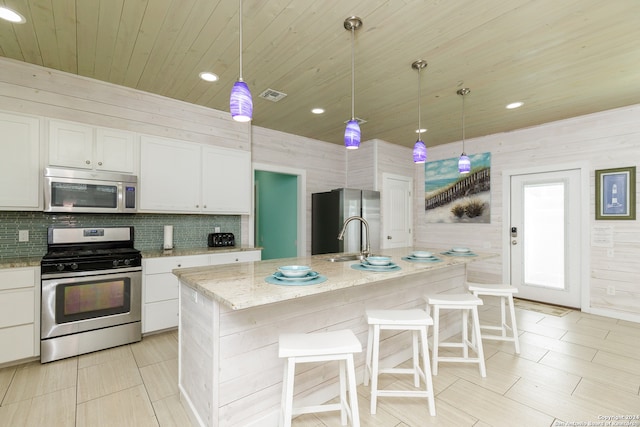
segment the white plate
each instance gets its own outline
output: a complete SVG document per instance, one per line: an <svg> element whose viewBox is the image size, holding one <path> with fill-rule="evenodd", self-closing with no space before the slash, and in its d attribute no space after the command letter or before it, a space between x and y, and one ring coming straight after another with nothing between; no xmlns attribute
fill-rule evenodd
<svg viewBox="0 0 640 427"><path fill-rule="evenodd" d="M298 265L290 265L278 267L278 271L284 276L289 277L303 277L310 273L312 269L308 266Z"/></svg>
<svg viewBox="0 0 640 427"><path fill-rule="evenodd" d="M362 262L360 265L363 267L367 269L378 270L382 270L395 268L397 266L396 264L392 262L386 265L373 265L366 262Z"/></svg>
<svg viewBox="0 0 640 427"><path fill-rule="evenodd" d="M380 266L387 266L391 264L391 259L390 257L380 256L371 256L373 257L368 257L366 258L366 262L371 265Z"/></svg>
<svg viewBox="0 0 640 427"><path fill-rule="evenodd" d="M470 252L470 249L468 248L456 247L451 249L451 252L462 253L466 253Z"/></svg>
<svg viewBox="0 0 640 427"><path fill-rule="evenodd" d="M425 256L419 257L411 255L410 255L406 258L413 260L438 260L440 259L433 255L426 257Z"/></svg>
<svg viewBox="0 0 640 427"><path fill-rule="evenodd" d="M304 281L313 280L319 276L319 273L312 271L305 276L299 277L288 277L284 276L281 272L278 271L273 274L273 278L274 277L279 280L286 281L299 281L297 282Z"/></svg>
<svg viewBox="0 0 640 427"><path fill-rule="evenodd" d="M413 252L412 252L411 256L415 258L429 258L433 257L433 254L431 252L423 251L415 251Z"/></svg>

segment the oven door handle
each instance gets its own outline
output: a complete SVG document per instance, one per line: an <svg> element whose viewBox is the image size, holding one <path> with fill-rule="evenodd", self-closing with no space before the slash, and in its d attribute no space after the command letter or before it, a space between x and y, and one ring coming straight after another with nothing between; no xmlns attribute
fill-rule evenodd
<svg viewBox="0 0 640 427"><path fill-rule="evenodd" d="M124 273L141 271L143 267L137 266L138 267L119 268L115 269L101 270L71 272L50 273L42 274L41 277L42 280L51 279L62 278L83 277L100 275Z"/></svg>

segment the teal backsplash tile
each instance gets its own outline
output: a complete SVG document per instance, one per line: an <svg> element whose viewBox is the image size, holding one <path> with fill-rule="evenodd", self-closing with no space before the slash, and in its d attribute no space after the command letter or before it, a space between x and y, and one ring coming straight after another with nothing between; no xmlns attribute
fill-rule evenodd
<svg viewBox="0 0 640 427"><path fill-rule="evenodd" d="M230 232L234 234L237 242L241 241L240 230L240 216L214 215L140 214L47 214L40 212L4 211L0 213L0 259L11 259L21 257L38 257L46 254L47 240L47 231L49 227L89 227L112 226L135 226L135 248L143 251L161 249L163 244L164 225L173 225L174 248L185 249L207 247L207 234L214 232L214 227L220 227L221 232ZM29 242L18 242L18 230L29 230Z"/></svg>

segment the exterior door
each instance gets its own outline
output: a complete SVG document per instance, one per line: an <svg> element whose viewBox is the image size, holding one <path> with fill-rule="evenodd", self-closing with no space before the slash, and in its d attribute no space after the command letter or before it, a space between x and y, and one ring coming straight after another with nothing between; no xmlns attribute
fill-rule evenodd
<svg viewBox="0 0 640 427"><path fill-rule="evenodd" d="M581 225L581 213L580 169L573 169L511 176L511 217L509 233L510 238L511 284L519 289L518 297L548 303L579 308L581 295L580 271Z"/></svg>
<svg viewBox="0 0 640 427"><path fill-rule="evenodd" d="M382 213L383 219L382 242L382 248L389 248L408 247L413 245L412 236L412 197L413 179L404 176L388 174L383 174L383 189L382 193L383 201L383 209Z"/></svg>

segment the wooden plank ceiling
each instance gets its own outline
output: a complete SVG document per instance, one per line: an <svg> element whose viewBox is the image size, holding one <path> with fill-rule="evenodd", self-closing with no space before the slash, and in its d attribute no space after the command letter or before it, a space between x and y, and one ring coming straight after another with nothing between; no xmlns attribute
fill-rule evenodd
<svg viewBox="0 0 640 427"><path fill-rule="evenodd" d="M467 138L502 132L640 102L640 2L636 0L449 0L243 0L243 75L254 95L254 125L341 144L345 121L351 117L351 33L343 28L343 21L352 14L361 17L364 25L355 35L355 115L367 121L361 126L364 140L377 138L409 147L415 142L418 117L418 75L410 63L423 58L430 64L422 73L422 124L429 129L424 138L427 146L461 140L462 99L455 93L461 86L472 89L465 102ZM239 6L237 0L0 0L26 17L26 24L0 23L0 55L221 110L228 111L229 90L239 75ZM276 103L257 97L268 87L286 93L287 97ZM201 71L212 71L221 77L217 83L206 83L197 77ZM506 103L522 100L526 105L516 110L505 110ZM321 116L309 113L312 107L323 107L327 112Z"/></svg>

